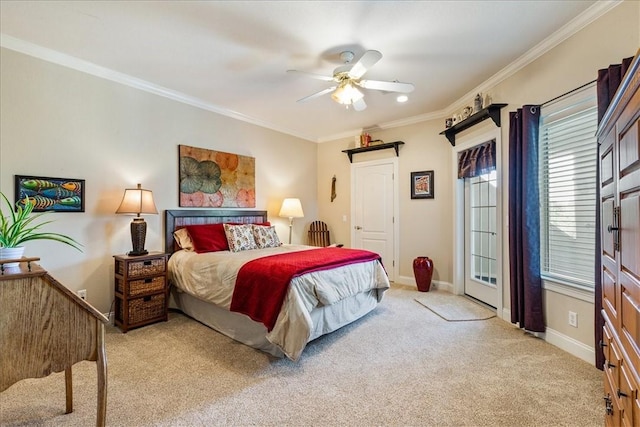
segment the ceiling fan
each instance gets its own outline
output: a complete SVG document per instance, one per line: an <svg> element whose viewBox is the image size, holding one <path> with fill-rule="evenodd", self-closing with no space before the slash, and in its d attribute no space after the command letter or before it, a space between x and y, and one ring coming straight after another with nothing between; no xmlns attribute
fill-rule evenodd
<svg viewBox="0 0 640 427"><path fill-rule="evenodd" d="M383 57L379 51L373 50L367 50L353 65L352 62L355 56L353 52L349 51L343 51L340 55L340 59L346 64L336 68L333 73L333 76L327 76L295 70L288 70L287 73L294 73L329 82L334 82L333 86L298 100L298 102L305 102L310 100L332 92L331 96L335 101L348 107L352 105L356 111L363 111L367 106L364 100L364 94L357 88L360 87L366 89L379 90L388 92L409 93L413 91L415 87L410 83L404 83L392 81L361 80L362 76Z"/></svg>

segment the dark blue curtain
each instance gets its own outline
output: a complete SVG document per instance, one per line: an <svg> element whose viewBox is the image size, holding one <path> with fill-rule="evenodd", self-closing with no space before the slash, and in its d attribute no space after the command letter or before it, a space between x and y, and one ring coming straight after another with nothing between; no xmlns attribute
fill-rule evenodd
<svg viewBox="0 0 640 427"><path fill-rule="evenodd" d="M538 167L539 126L540 116L540 105L526 105L514 112L510 112L509 147L509 246L511 309L511 322L519 324L519 327L531 332L544 332L545 328L543 315L542 284L540 276L540 229Z"/></svg>

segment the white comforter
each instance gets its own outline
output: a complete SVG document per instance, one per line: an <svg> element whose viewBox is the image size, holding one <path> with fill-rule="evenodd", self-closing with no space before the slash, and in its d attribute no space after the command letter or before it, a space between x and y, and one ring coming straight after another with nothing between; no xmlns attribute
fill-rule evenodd
<svg viewBox="0 0 640 427"><path fill-rule="evenodd" d="M333 269L309 273L292 279L289 289L274 328L267 335L268 340L281 348L286 356L296 361L308 341L317 337L311 335L314 329L310 315L311 310L320 305L329 305L359 293L376 290L378 302L389 285L388 277L380 263L376 261L354 264ZM173 254L169 261L169 276L173 284L181 290L203 300L229 310L238 271L248 261L265 256L294 251L318 249L314 247L295 245L284 245L277 248L259 249L232 253L224 251L199 254L188 251L179 251Z"/></svg>

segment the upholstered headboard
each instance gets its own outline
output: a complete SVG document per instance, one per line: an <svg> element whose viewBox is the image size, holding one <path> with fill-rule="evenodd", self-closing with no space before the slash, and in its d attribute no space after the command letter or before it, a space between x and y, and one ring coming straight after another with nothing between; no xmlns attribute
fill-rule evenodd
<svg viewBox="0 0 640 427"><path fill-rule="evenodd" d="M213 209L209 210L165 210L165 252L171 254L179 249L177 246L173 237L173 232L188 225L210 224L223 223L262 223L267 222L267 211L257 210L230 210Z"/></svg>

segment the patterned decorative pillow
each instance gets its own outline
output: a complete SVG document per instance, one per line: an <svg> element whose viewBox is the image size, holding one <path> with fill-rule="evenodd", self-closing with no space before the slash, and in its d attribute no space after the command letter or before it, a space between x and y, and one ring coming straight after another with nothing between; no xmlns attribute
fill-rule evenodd
<svg viewBox="0 0 640 427"><path fill-rule="evenodd" d="M180 248L185 250L192 251L194 250L193 242L189 233L186 228L180 228L173 233L176 242Z"/></svg>
<svg viewBox="0 0 640 427"><path fill-rule="evenodd" d="M257 248L252 229L252 224L232 225L228 224L224 224L224 228L230 252L237 252L245 250L251 250Z"/></svg>
<svg viewBox="0 0 640 427"><path fill-rule="evenodd" d="M274 226L260 226L253 224L253 234L256 244L258 248L266 248L277 247L281 245L281 242L280 242Z"/></svg>

